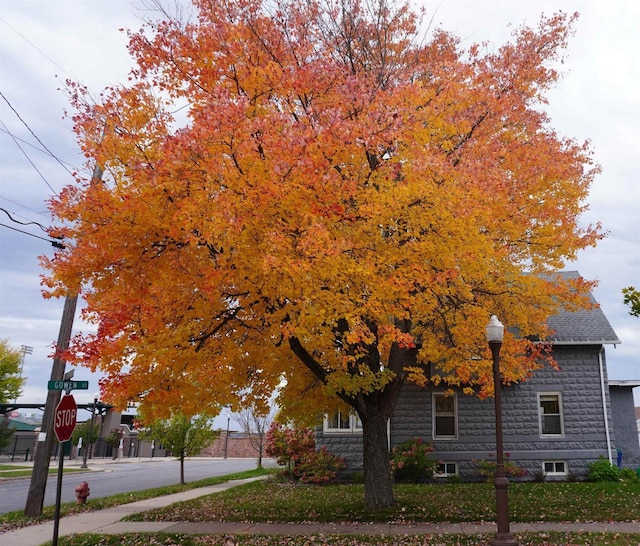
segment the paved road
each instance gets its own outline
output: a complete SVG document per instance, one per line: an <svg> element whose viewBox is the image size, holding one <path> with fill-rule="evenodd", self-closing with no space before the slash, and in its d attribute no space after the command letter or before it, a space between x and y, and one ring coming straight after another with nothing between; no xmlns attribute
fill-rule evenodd
<svg viewBox="0 0 640 546"><path fill-rule="evenodd" d="M73 473L63 475L61 502L75 502L75 487L83 481L87 481L91 491L89 500L114 494L147 489L155 487L179 483L179 462L169 458L157 458L152 460L124 459L119 462L104 461L97 459L89 462L88 467L96 471L88 473ZM254 469L256 465L256 459L232 459L205 458L185 460L185 481L189 482L209 477ZM30 480L25 478L12 480L0 480L0 513L23 510L26 502ZM57 482L57 475L48 478L45 496L44 505L54 505ZM65 468L78 467L80 463L69 463L65 460ZM57 462L52 464L57 468Z"/></svg>

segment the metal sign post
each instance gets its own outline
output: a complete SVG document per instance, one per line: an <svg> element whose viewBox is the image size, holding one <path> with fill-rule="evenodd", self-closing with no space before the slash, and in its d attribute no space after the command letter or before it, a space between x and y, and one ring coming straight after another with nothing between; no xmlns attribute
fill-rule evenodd
<svg viewBox="0 0 640 546"><path fill-rule="evenodd" d="M64 453L67 442L70 440L76 425L77 406L74 398L67 389L67 394L62 398L55 409L54 420L54 431L58 439L60 447L58 456L59 460L57 480L56 497L52 546L58 546L60 511L64 457Z"/></svg>
<svg viewBox="0 0 640 546"><path fill-rule="evenodd" d="M57 478L56 499L54 517L54 525L52 542L52 546L58 546L59 525L62 484L63 473L64 447L66 446L66 442L62 442L60 445L59 461Z"/></svg>

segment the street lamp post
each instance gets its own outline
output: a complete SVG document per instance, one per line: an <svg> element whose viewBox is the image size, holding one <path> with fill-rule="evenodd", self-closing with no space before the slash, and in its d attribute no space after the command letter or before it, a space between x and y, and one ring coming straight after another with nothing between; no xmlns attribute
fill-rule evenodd
<svg viewBox="0 0 640 546"><path fill-rule="evenodd" d="M506 476L504 464L503 431L501 397L501 377L499 363L499 357L503 339L504 327L494 314L486 327L487 339L492 353L494 385L496 443L496 472L494 482L496 494L497 522L497 532L492 542L493 546L519 546L510 531L508 499L508 480Z"/></svg>
<svg viewBox="0 0 640 546"><path fill-rule="evenodd" d="M86 443L86 447L83 453L83 460L82 464L80 468L87 468L87 457L93 442L92 441L92 433L95 416L95 412L97 408L97 405L99 397L99 393L94 393L94 399L90 423L88 431L88 437Z"/></svg>

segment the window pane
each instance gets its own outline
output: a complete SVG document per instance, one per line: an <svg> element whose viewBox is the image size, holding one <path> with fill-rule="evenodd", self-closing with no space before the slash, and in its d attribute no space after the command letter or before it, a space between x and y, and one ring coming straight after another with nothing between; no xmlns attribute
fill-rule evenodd
<svg viewBox="0 0 640 546"><path fill-rule="evenodd" d="M456 463L438 463L436 467L435 474L444 475L456 475L457 473Z"/></svg>
<svg viewBox="0 0 640 546"><path fill-rule="evenodd" d="M566 474L566 463L563 461L545 461L543 467L545 472L551 474Z"/></svg>
<svg viewBox="0 0 640 546"><path fill-rule="evenodd" d="M337 428L344 429L350 429L350 421L349 416L350 415L346 414L339 413L339 427Z"/></svg>
<svg viewBox="0 0 640 546"><path fill-rule="evenodd" d="M540 427L540 431L542 435L562 435L561 402L560 394L546 394L539 397Z"/></svg>
<svg viewBox="0 0 640 546"><path fill-rule="evenodd" d="M332 415L328 417L328 428L333 429L338 429L342 430L346 429L350 429L350 425L349 414L345 415L339 412Z"/></svg>
<svg viewBox="0 0 640 546"><path fill-rule="evenodd" d="M559 401L557 397L554 397L554 399L546 399L549 397L541 397L540 403L542 410L543 414L559 414L560 410L559 405Z"/></svg>
<svg viewBox="0 0 640 546"><path fill-rule="evenodd" d="M552 434L559 435L562 433L560 415L544 415L542 419L542 434Z"/></svg>
<svg viewBox="0 0 640 546"><path fill-rule="evenodd" d="M433 402L434 408L433 425L434 429L433 433L434 437L457 437L456 408L456 399L454 394L434 394Z"/></svg>
<svg viewBox="0 0 640 546"><path fill-rule="evenodd" d="M329 416L328 421L328 428L334 429L339 428L339 414L337 413Z"/></svg>
<svg viewBox="0 0 640 546"><path fill-rule="evenodd" d="M454 414L454 396L450 395L436 395L436 402L435 402L437 414Z"/></svg>
<svg viewBox="0 0 640 546"><path fill-rule="evenodd" d="M362 432L362 423L356 414L338 412L331 414L327 414L323 426L325 431L351 433L357 431L360 435Z"/></svg>
<svg viewBox="0 0 640 546"><path fill-rule="evenodd" d="M455 418L452 416L436 416L435 420L436 428L436 436L455 436L456 432L455 427Z"/></svg>

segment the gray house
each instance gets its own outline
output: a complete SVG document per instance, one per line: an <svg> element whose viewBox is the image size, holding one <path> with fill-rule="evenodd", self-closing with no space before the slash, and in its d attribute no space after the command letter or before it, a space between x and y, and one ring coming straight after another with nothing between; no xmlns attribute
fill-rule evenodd
<svg viewBox="0 0 640 546"><path fill-rule="evenodd" d="M600 308L556 315L548 321L552 331L553 354L560 370L545 368L536 371L530 380L502 388L502 394L505 458L526 471L528 480L544 473L547 479L581 478L585 476L587 465L602 456L614 463L633 468L640 466L640 448L636 426L632 389L640 383L631 381L608 382L604 346L619 344L619 340ZM389 447L394 447L409 439L420 438L434 447L433 457L438 460L436 477L456 475L463 479L478 479L478 461L495 461L495 419L493 399L481 400L476 397L464 395L461 390L430 386L424 388L406 384L388 425ZM325 447L345 459L347 473L362 470L362 445L361 428L357 417L337 414L326 417L321 427L316 429L316 445ZM564 275L577 275L576 271Z"/></svg>

